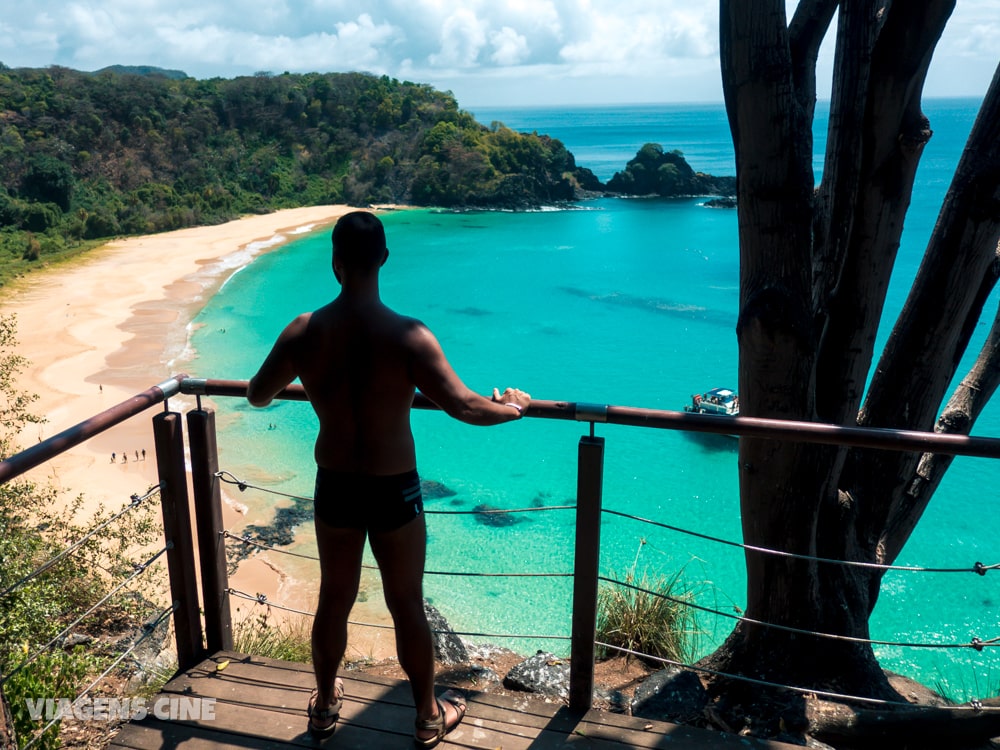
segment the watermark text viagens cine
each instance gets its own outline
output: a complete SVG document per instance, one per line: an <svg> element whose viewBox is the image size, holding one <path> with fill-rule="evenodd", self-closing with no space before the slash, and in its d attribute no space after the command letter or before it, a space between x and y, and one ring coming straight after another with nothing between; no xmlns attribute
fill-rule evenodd
<svg viewBox="0 0 1000 750"><path fill-rule="evenodd" d="M122 699L105 697L83 698L75 700L64 698L50 698L26 699L26 705L30 718L35 721L42 720L50 721L66 718L88 721L140 720L150 716L163 720L215 720L216 699L185 696L160 696L153 700L140 697Z"/></svg>

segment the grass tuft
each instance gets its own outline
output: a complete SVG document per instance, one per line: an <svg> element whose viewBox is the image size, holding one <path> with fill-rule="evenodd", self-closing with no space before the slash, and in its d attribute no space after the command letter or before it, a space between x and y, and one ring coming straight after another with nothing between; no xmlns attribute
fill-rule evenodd
<svg viewBox="0 0 1000 750"><path fill-rule="evenodd" d="M686 604L694 601L693 592L682 583L682 570L671 577L663 575L650 575L645 569L640 576L636 574L639 557L646 540L642 539L631 567L622 580L628 587L614 584L602 585L598 593L598 611L597 640L607 644L640 653L653 659L638 658L646 662L656 663L656 657L688 664L696 651L698 634L693 609ZM598 647L598 658L607 658L614 650ZM632 655L626 653L626 663Z"/></svg>
<svg viewBox="0 0 1000 750"><path fill-rule="evenodd" d="M269 608L256 616L248 616L233 622L234 651L245 654L252 654L287 661L303 663L311 663L311 625L305 617L270 622L271 609Z"/></svg>

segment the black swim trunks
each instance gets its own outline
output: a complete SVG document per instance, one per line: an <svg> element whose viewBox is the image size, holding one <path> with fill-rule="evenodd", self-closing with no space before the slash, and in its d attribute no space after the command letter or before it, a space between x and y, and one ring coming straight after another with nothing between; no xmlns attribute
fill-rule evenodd
<svg viewBox="0 0 1000 750"><path fill-rule="evenodd" d="M315 516L334 528L354 528L378 532L392 531L401 527L419 516L423 510L420 480L416 469L396 475L373 475L336 471L318 466L314 496Z"/></svg>

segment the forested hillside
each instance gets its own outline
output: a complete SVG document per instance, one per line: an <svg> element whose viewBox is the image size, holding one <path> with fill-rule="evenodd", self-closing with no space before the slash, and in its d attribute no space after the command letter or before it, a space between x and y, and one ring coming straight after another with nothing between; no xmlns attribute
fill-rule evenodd
<svg viewBox="0 0 1000 750"><path fill-rule="evenodd" d="M520 207L565 200L602 187L589 170L577 168L572 154L557 140L535 134L520 134L498 124L487 129L458 107L452 95L423 85L359 73L284 75L201 80L115 70L85 73L62 68L10 69L0 63L0 266L10 271L91 241L123 234L140 234L223 221L242 214L295 206L342 202L358 205L395 202L419 205Z"/></svg>

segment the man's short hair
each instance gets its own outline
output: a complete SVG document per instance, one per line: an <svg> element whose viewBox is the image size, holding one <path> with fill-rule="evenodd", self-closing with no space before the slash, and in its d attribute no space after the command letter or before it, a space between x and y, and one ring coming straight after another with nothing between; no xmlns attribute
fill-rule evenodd
<svg viewBox="0 0 1000 750"><path fill-rule="evenodd" d="M386 240L383 224L374 214L364 211L355 211L346 214L337 221L332 233L333 254L335 259L339 259L346 270L370 271L379 267L384 260L386 249Z"/></svg>

